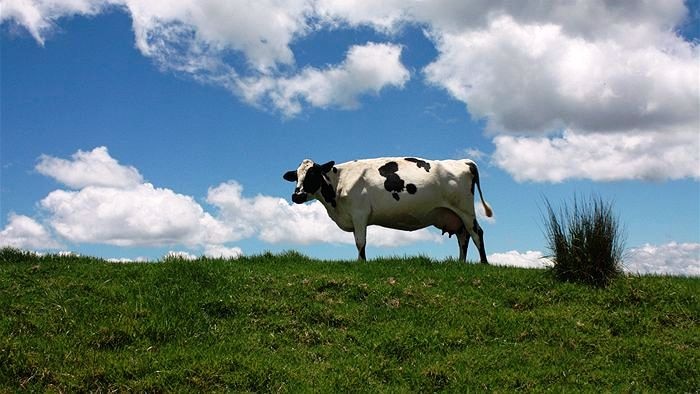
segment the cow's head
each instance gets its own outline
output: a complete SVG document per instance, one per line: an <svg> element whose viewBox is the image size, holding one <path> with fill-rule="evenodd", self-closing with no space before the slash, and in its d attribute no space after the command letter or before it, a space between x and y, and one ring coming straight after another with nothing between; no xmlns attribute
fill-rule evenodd
<svg viewBox="0 0 700 394"><path fill-rule="evenodd" d="M307 201L310 195L315 198L321 197L327 202L335 207L336 203L335 199L336 195L334 187L330 183L327 173L334 169L335 162L331 161L321 165L315 163L311 160L305 159L296 170L289 171L284 174L283 178L288 181L297 183L292 198L293 203L301 204Z"/></svg>

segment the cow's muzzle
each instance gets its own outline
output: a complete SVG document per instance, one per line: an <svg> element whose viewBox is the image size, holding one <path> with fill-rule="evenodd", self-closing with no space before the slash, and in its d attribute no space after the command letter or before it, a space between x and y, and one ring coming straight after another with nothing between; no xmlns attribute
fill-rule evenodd
<svg viewBox="0 0 700 394"><path fill-rule="evenodd" d="M292 201L295 203L300 204L305 203L308 199L308 194L305 192L299 192L301 193L296 193L292 194Z"/></svg>

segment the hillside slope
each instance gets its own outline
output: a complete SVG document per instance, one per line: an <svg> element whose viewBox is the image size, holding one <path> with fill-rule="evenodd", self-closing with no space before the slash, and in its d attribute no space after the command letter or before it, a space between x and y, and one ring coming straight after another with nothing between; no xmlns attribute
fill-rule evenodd
<svg viewBox="0 0 700 394"><path fill-rule="evenodd" d="M604 290L554 281L546 271L429 261L424 258L390 259L363 263L315 261L294 253L248 257L233 261L209 260L116 264L88 258L20 255L6 251L0 252L0 391L17 389L73 391L219 391L374 391L497 390L530 389L688 392L700 389L700 278L626 277Z"/></svg>

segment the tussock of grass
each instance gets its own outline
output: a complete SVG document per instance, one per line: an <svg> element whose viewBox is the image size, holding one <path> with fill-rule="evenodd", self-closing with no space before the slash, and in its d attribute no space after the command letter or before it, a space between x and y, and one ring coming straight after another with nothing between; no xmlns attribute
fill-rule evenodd
<svg viewBox="0 0 700 394"><path fill-rule="evenodd" d="M545 271L439 262L424 258L389 259L365 262L321 262L293 252L277 255L268 254L227 261L207 259L131 264L111 264L98 259L66 256L39 257L1 250L0 258L0 391L225 391L326 392L349 391L510 391L520 389L564 391L650 391L691 392L700 387L699 352L700 280L691 278L629 277L614 282L605 290L556 281Z"/></svg>
<svg viewBox="0 0 700 394"><path fill-rule="evenodd" d="M600 197L591 197L587 200L575 198L571 207L564 204L557 215L549 201L545 199L545 204L547 212L545 218L545 233L548 245L553 257L553 274L560 280L577 282L599 287L605 287L622 274L622 259L624 251L624 242L618 219L614 213L613 204L604 202Z"/></svg>

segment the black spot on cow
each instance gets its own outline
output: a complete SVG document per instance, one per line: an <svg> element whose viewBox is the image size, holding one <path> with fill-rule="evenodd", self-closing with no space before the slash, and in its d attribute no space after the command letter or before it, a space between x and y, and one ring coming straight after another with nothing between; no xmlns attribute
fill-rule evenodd
<svg viewBox="0 0 700 394"><path fill-rule="evenodd" d="M405 183L396 172L398 171L398 164L393 161L386 163L378 169L381 176L385 177L386 179L384 183L384 186L387 191L391 192L394 199L399 201L399 193L403 191L405 187Z"/></svg>
<svg viewBox="0 0 700 394"><path fill-rule="evenodd" d="M398 165L395 161L390 161L385 164L378 169L381 176L385 177L389 177L391 175L395 174L398 170Z"/></svg>
<svg viewBox="0 0 700 394"><path fill-rule="evenodd" d="M320 187L323 198L334 207L336 207L336 193L334 189L327 181L324 175L327 171L321 166L315 163L307 172L303 184L304 190L306 193L313 194L317 192Z"/></svg>
<svg viewBox="0 0 700 394"><path fill-rule="evenodd" d="M399 193L406 191L410 194L415 194L417 191L417 187L415 184L411 183L406 184L404 180L397 174L398 168L398 163L392 161L385 164L379 168L380 175L386 178L384 185L386 190L392 193L392 197L398 202L400 199Z"/></svg>
<svg viewBox="0 0 700 394"><path fill-rule="evenodd" d="M303 184L304 191L310 194L315 194L321 186L323 178L320 166L315 163L307 172L304 179Z"/></svg>
<svg viewBox="0 0 700 394"><path fill-rule="evenodd" d="M406 161L412 162L416 164L418 168L422 168L427 172L429 172L431 167L430 163L427 162L423 160L415 158L405 158Z"/></svg>
<svg viewBox="0 0 700 394"><path fill-rule="evenodd" d="M471 174L473 175L471 187L471 192L473 196L475 191L475 186L479 181L479 175L477 167L475 163L471 162L466 162L467 166L469 166Z"/></svg>
<svg viewBox="0 0 700 394"><path fill-rule="evenodd" d="M321 188L321 193L324 199L334 207L336 207L337 203L336 202L336 193L332 186L329 184L325 182L323 182Z"/></svg>

